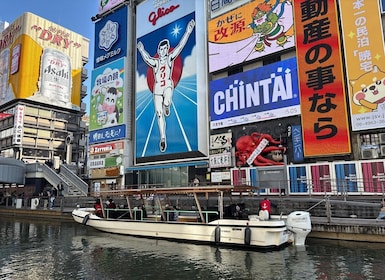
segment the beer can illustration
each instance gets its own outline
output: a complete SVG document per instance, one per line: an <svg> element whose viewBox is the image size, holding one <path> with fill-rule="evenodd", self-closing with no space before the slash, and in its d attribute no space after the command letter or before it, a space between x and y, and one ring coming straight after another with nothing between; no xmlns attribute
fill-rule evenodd
<svg viewBox="0 0 385 280"><path fill-rule="evenodd" d="M40 74L39 84L40 94L53 102L61 102L66 104L71 102L71 92L72 84L71 67L71 63L70 59L66 54L55 49L45 48L41 57Z"/></svg>
<svg viewBox="0 0 385 280"><path fill-rule="evenodd" d="M0 104L3 102L7 95L8 86L9 72L9 59L10 53L9 49L4 49L0 54Z"/></svg>

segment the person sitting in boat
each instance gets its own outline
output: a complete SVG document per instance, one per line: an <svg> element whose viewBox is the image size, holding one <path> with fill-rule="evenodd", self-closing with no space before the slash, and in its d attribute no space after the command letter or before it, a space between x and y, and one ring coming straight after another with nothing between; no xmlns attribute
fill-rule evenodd
<svg viewBox="0 0 385 280"><path fill-rule="evenodd" d="M99 199L97 199L94 204L94 207L96 211L95 212L97 216L101 217L103 216L102 211L102 209Z"/></svg>
<svg viewBox="0 0 385 280"><path fill-rule="evenodd" d="M116 205L114 201L112 200L114 199L109 199L108 202L109 202L107 208L112 209L116 209Z"/></svg>
<svg viewBox="0 0 385 280"><path fill-rule="evenodd" d="M170 221L176 221L177 219L177 214L175 210L177 210L171 205L166 204L165 207L167 220Z"/></svg>
<svg viewBox="0 0 385 280"><path fill-rule="evenodd" d="M260 218L263 217L263 219L270 219L271 211L271 204L270 200L266 197L260 202L259 209L260 207L259 214Z"/></svg>
<svg viewBox="0 0 385 280"><path fill-rule="evenodd" d="M107 202L107 209L116 209L116 205L114 201L112 201L114 200L110 198ZM115 210L108 210L108 216L112 218L115 218L116 217L116 213Z"/></svg>

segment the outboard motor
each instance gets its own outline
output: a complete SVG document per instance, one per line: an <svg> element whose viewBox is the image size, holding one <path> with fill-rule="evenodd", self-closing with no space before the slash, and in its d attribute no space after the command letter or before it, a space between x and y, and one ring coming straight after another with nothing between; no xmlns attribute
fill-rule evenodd
<svg viewBox="0 0 385 280"><path fill-rule="evenodd" d="M286 225L288 230L294 233L294 245L305 245L305 241L307 236L311 231L311 223L310 216L309 212L301 211L296 211L294 212L293 212L288 215Z"/></svg>

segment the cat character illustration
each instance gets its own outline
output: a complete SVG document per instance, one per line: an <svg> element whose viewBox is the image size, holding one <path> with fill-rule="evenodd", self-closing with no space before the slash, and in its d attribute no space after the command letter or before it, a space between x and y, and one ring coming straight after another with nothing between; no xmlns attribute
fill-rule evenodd
<svg viewBox="0 0 385 280"><path fill-rule="evenodd" d="M367 72L363 74L355 80L351 80L350 83L352 90L353 95L352 98L354 104L364 107L370 111L374 111L377 110L379 104L385 102L385 72L381 71L379 67L375 65L371 72Z"/></svg>

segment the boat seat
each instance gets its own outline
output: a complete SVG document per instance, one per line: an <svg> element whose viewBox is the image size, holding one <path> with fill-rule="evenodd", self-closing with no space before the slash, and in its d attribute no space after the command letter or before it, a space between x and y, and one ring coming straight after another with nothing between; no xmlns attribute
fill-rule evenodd
<svg viewBox="0 0 385 280"><path fill-rule="evenodd" d="M181 222L198 222L198 221L197 217L191 216L178 216L178 220L176 221Z"/></svg>

